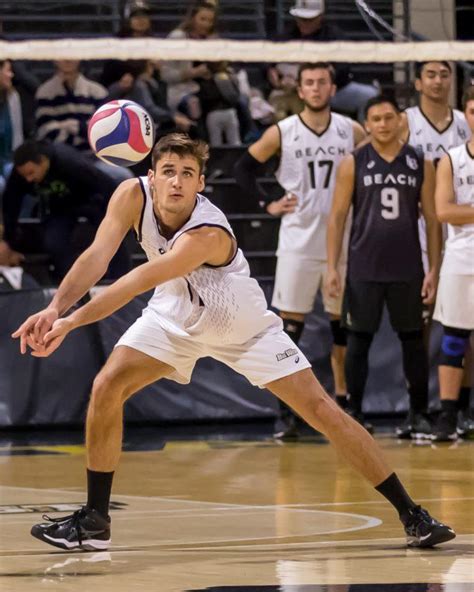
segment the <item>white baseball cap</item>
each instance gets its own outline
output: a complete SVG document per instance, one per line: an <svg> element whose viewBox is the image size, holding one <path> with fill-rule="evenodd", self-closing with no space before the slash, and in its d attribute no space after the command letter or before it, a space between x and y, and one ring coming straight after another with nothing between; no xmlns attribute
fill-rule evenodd
<svg viewBox="0 0 474 592"><path fill-rule="evenodd" d="M295 6L290 9L290 14L295 17L305 19L311 19L316 17L324 13L325 7L324 0L296 0Z"/></svg>

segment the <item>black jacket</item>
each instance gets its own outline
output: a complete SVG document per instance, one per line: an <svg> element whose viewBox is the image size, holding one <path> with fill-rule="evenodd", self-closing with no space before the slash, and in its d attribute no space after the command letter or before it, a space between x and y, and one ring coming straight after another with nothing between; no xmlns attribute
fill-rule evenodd
<svg viewBox="0 0 474 592"><path fill-rule="evenodd" d="M41 183L29 183L14 169L8 179L3 197L3 209L4 239L11 246L15 245L16 228L24 197L28 194L37 195L39 199L40 216L44 218L57 215L75 215L81 207L85 210L83 215L87 215L86 208L90 207L96 212L103 216L109 199L116 187L116 182L110 177L95 167L92 159L83 155L74 148L63 144L47 144L47 155L50 160L50 167L45 177Z"/></svg>

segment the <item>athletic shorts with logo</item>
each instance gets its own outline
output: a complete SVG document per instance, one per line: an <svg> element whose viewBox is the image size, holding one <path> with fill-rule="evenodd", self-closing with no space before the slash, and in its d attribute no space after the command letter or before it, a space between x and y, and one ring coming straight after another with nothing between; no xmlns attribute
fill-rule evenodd
<svg viewBox="0 0 474 592"><path fill-rule="evenodd" d="M115 346L126 346L146 354L173 367L174 371L167 378L183 384L189 383L196 361L203 357L210 357L225 364L244 376L255 386L263 387L273 381L312 366L305 356L282 329L282 323L279 318L276 323L243 344L219 345L211 345L200 342L190 336L179 336L167 331L161 326L152 310L145 309L142 316L124 333Z"/></svg>

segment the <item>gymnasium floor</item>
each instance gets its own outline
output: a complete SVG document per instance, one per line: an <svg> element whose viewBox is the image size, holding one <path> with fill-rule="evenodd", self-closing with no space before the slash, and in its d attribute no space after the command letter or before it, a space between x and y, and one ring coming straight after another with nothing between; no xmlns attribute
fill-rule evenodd
<svg viewBox="0 0 474 592"><path fill-rule="evenodd" d="M322 439L310 437L296 444L277 444L268 437L268 430L258 434L245 432L204 434L205 430L196 426L171 437L165 447L162 428L137 429L128 434L112 497L113 546L108 553L68 553L43 544L29 536L30 525L41 520L42 513L55 515L55 510L70 512L84 502L83 479L84 451L80 433L27 435L9 434L0 439L0 591L7 592L54 590L76 591L231 592L473 592L474 586L474 441L448 445L416 445L381 436L377 438L411 493L440 519L455 527L458 538L434 550L408 550L404 545L403 531L392 508L368 485L361 481Z"/></svg>

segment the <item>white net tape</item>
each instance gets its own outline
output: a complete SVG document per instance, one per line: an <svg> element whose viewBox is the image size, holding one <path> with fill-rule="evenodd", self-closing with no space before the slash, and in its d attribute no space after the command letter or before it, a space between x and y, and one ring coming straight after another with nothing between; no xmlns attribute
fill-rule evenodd
<svg viewBox="0 0 474 592"><path fill-rule="evenodd" d="M218 61L222 60L246 62L303 62L310 61L353 62L378 62L385 63L435 60L470 61L474 60L474 42L447 41L399 42L329 42L321 43L299 42L274 43L266 41L207 40L203 41L164 39L131 39L95 38L87 39L34 40L16 42L0 41L0 59L46 60L65 59L148 59Z"/></svg>

